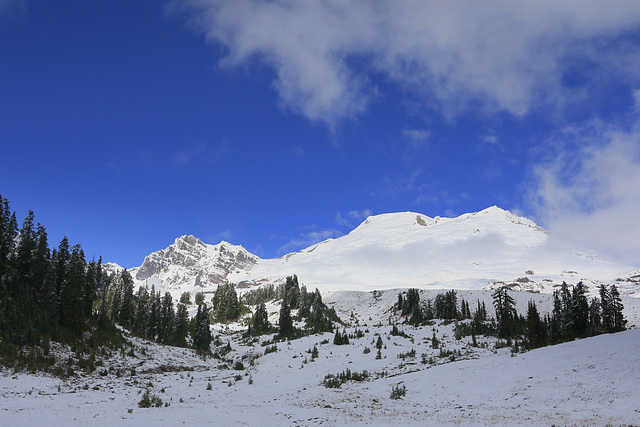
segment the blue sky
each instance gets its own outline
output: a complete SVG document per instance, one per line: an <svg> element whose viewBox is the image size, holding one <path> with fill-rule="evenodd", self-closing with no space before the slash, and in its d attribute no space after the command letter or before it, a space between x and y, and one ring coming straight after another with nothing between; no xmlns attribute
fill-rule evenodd
<svg viewBox="0 0 640 427"><path fill-rule="evenodd" d="M412 210L431 216L453 216L497 205L528 217L568 239L639 266L640 139L640 3L632 1L443 2L190 0L154 1L0 0L0 193L22 219L30 208L47 228L52 245L67 235L72 243L82 243L88 258L99 256L127 267L140 266L146 254L170 245L177 236L193 233L207 243L231 241L262 257L276 257L346 233L371 214Z"/></svg>

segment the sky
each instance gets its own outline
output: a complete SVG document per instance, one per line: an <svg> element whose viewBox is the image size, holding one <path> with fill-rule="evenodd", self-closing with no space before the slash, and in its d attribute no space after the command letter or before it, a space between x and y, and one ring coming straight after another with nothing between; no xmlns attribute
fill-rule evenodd
<svg viewBox="0 0 640 427"><path fill-rule="evenodd" d="M83 246L87 258L115 262L127 268L141 265L145 256L172 243L176 237L191 233L207 243L232 242L264 258L273 258L349 232L369 215L410 210L430 216L456 216L495 205L531 219L563 238L640 267L640 2L618 0L460 1L215 0L0 0L0 192L21 219L31 210L48 231L51 246L64 237Z"/></svg>

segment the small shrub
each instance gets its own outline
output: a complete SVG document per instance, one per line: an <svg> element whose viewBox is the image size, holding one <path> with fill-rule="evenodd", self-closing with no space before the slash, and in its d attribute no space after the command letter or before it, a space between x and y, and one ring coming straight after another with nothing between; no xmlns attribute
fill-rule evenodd
<svg viewBox="0 0 640 427"><path fill-rule="evenodd" d="M392 390L390 396L391 399L397 400L403 398L406 394L406 387L403 383L402 385L398 384L396 386L392 386Z"/></svg>
<svg viewBox="0 0 640 427"><path fill-rule="evenodd" d="M149 389L146 389L144 394L143 394L142 398L138 403L139 408L161 407L163 403L161 399L155 394L152 395Z"/></svg>

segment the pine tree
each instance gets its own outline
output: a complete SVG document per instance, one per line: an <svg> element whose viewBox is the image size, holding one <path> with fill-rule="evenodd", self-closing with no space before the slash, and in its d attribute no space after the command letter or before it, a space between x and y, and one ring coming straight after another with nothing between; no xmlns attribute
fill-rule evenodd
<svg viewBox="0 0 640 427"><path fill-rule="evenodd" d="M136 295L136 311L132 328L133 334L140 337L145 337L148 329L150 298L148 288L145 286L140 286Z"/></svg>
<svg viewBox="0 0 640 427"><path fill-rule="evenodd" d="M212 305L213 305L213 316L216 321L223 322L238 318L240 314L240 306L234 284L229 282L219 284L214 294Z"/></svg>
<svg viewBox="0 0 640 427"><path fill-rule="evenodd" d="M615 285L611 285L610 295L610 299L609 303L611 307L612 325L612 332L617 332L625 330L627 321L624 316L623 311L624 307L621 301L620 295Z"/></svg>
<svg viewBox="0 0 640 427"><path fill-rule="evenodd" d="M530 300L528 304L526 323L526 333L527 347L530 349L541 347L545 345L547 340L546 335L546 328L540 317L537 307L534 301Z"/></svg>
<svg viewBox="0 0 640 427"><path fill-rule="evenodd" d="M166 344L171 344L174 336L175 320L175 313L171 294L166 291L162 299L160 312L159 333L159 342Z"/></svg>
<svg viewBox="0 0 640 427"><path fill-rule="evenodd" d="M196 313L195 322L193 338L193 345L196 350L205 353L210 353L210 346L212 339L210 327L209 312L206 304L198 305L197 315Z"/></svg>
<svg viewBox="0 0 640 427"><path fill-rule="evenodd" d="M279 317L279 335L284 338L289 338L293 336L294 332L293 320L292 320L290 307L287 305L285 300L283 300L281 306Z"/></svg>
<svg viewBox="0 0 640 427"><path fill-rule="evenodd" d="M250 334L255 335L262 335L268 332L271 327L268 320L268 315L266 305L262 302L257 306L256 310L252 319L251 325Z"/></svg>
<svg viewBox="0 0 640 427"><path fill-rule="evenodd" d="M613 331L613 322L614 324L611 302L611 295L609 291L604 284L600 286L599 291L601 306L601 317L602 327L604 331L608 333Z"/></svg>
<svg viewBox="0 0 640 427"><path fill-rule="evenodd" d="M323 303L321 295L317 287L311 298L311 310L306 322L306 327L313 333L330 332L334 329L331 320L329 320L325 314L326 308L325 304Z"/></svg>
<svg viewBox="0 0 640 427"><path fill-rule="evenodd" d="M300 290L297 275L289 276L286 279L283 298L288 306L292 309L297 309L299 306L300 294Z"/></svg>
<svg viewBox="0 0 640 427"><path fill-rule="evenodd" d="M185 304L179 303L178 302L175 323L175 327L173 332L173 336L172 345L180 347L187 347L186 338L188 333L189 325L189 321L188 312Z"/></svg>
<svg viewBox="0 0 640 427"><path fill-rule="evenodd" d="M122 326L128 329L131 329L133 324L135 306L134 308L133 285L133 279L128 271L125 269L120 272L120 291L121 295L120 300L120 306L118 312L118 323Z"/></svg>
<svg viewBox="0 0 640 427"><path fill-rule="evenodd" d="M77 336L82 332L86 318L84 314L84 286L86 267L86 263L83 252L80 245L74 245L71 250L69 262L65 269L60 297L60 308L61 313L60 324L67 328Z"/></svg>
<svg viewBox="0 0 640 427"><path fill-rule="evenodd" d="M573 335L577 337L587 337L589 334L589 304L586 296L586 292L583 283L580 282L573 287L571 299L572 308L571 310Z"/></svg>
<svg viewBox="0 0 640 427"><path fill-rule="evenodd" d="M498 335L502 338L510 338L513 333L514 325L517 314L515 308L515 303L509 292L509 288L504 286L499 288L492 294L496 316L496 320L498 328Z"/></svg>

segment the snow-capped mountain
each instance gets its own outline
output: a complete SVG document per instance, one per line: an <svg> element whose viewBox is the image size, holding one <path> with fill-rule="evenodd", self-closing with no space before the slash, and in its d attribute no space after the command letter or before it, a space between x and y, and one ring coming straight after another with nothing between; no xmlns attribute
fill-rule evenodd
<svg viewBox="0 0 640 427"><path fill-rule="evenodd" d="M496 207L492 207L479 212L462 215L456 218L430 217L415 212L394 213L371 216L347 235L319 243L301 251L276 259L261 259L241 247L225 242L215 245L206 244L192 236L182 236L166 249L150 254L141 266L130 270L138 285L147 284L171 291L213 290L222 281L229 280L243 287L277 282L294 273L310 288L318 287L322 291L349 290L368 290L401 287L475 289L507 284L522 290L548 292L564 280L571 283L584 279L587 285L613 281L621 277L628 277L636 267L624 265L596 253L573 246L556 238L532 221Z"/></svg>

